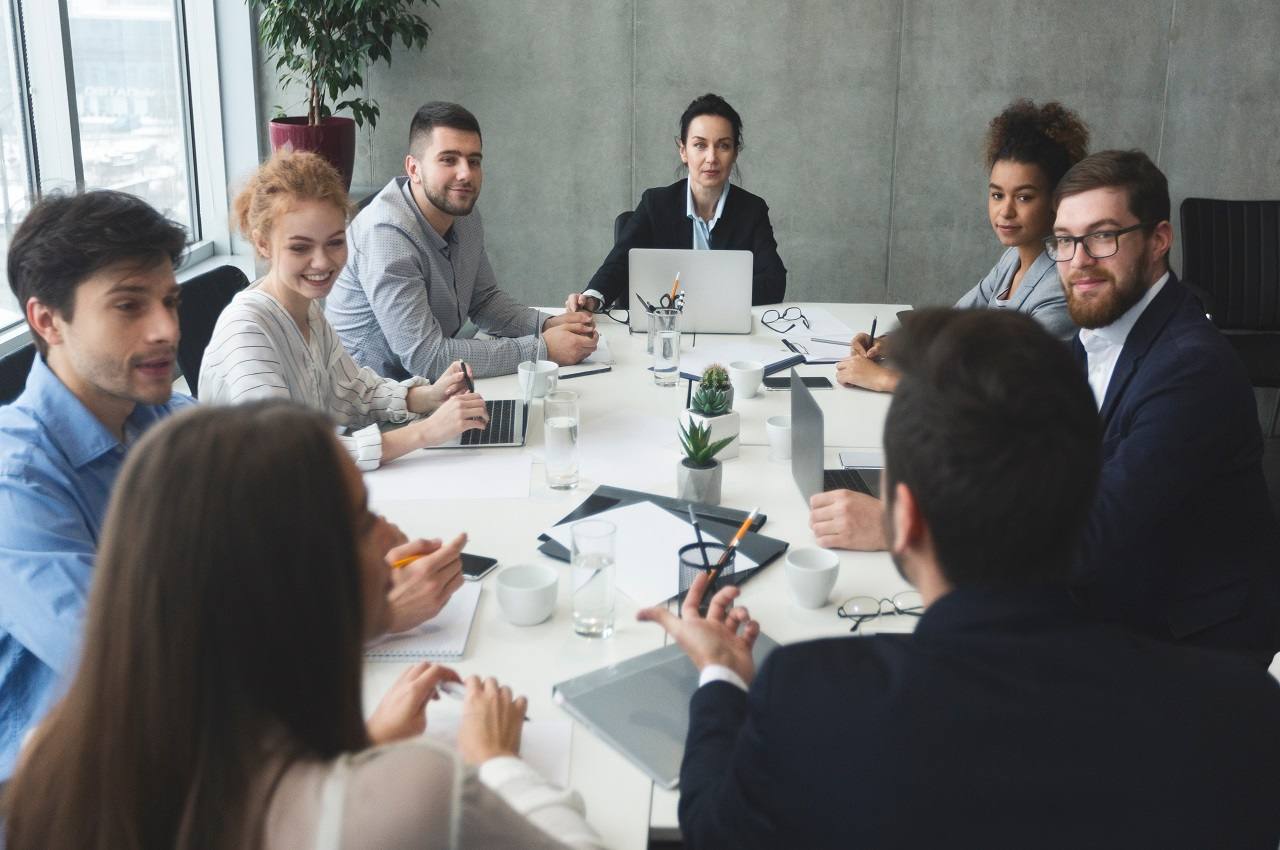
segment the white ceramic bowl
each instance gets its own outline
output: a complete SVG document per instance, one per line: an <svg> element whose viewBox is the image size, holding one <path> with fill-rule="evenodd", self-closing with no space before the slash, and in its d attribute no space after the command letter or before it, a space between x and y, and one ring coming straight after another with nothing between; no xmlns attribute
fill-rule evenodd
<svg viewBox="0 0 1280 850"><path fill-rule="evenodd" d="M504 616L511 623L518 626L533 626L546 620L555 612L557 596L558 573L554 568L544 565L517 565L505 569L498 573L496 580L498 602Z"/></svg>

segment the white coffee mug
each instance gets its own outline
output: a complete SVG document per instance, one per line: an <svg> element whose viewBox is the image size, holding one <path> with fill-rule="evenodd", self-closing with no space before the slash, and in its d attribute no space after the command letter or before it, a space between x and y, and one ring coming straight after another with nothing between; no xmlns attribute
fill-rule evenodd
<svg viewBox="0 0 1280 850"><path fill-rule="evenodd" d="M747 399L755 397L759 391L764 375L764 364L758 361L734 361L729 364L728 371L730 382L733 388L736 399Z"/></svg>
<svg viewBox="0 0 1280 850"><path fill-rule="evenodd" d="M790 460L792 451L791 437L792 437L790 416L784 415L768 417L766 423L766 433L769 446L769 459L775 461L783 461Z"/></svg>
<svg viewBox="0 0 1280 850"><path fill-rule="evenodd" d="M522 394L536 398L542 398L548 393L555 390L558 382L558 365L551 361L540 360L536 361L523 361L518 366L518 379Z"/></svg>
<svg viewBox="0 0 1280 850"><path fill-rule="evenodd" d="M557 598L558 574L554 568L544 565L531 564L513 566L499 572L496 578L498 603L505 619L517 626L530 626L539 624L549 618L555 611Z"/></svg>
<svg viewBox="0 0 1280 850"><path fill-rule="evenodd" d="M838 576L840 559L835 553L825 549L809 547L789 550L785 560L785 572L795 600L802 607L813 609L825 607Z"/></svg>

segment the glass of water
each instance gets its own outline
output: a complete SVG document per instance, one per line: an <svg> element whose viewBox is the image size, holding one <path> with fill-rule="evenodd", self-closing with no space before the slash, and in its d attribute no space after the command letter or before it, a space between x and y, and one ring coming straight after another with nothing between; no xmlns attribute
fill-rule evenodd
<svg viewBox="0 0 1280 850"><path fill-rule="evenodd" d="M575 391L557 390L547 394L544 399L544 438L546 479L549 487L564 490L576 488L579 482L579 472L577 447L579 418L578 395Z"/></svg>
<svg viewBox="0 0 1280 850"><path fill-rule="evenodd" d="M616 526L607 520L589 519L576 522L571 527L572 602L574 631L579 635L594 638L608 638L614 631L615 551Z"/></svg>
<svg viewBox="0 0 1280 850"><path fill-rule="evenodd" d="M674 309L655 309L652 314L654 330L653 359L653 370L655 383L660 386L673 386L678 383L681 337L679 327L679 311Z"/></svg>

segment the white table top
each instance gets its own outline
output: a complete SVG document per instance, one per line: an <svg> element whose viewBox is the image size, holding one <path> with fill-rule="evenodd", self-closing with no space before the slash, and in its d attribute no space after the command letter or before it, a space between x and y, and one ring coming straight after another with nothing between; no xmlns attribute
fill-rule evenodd
<svg viewBox="0 0 1280 850"><path fill-rule="evenodd" d="M447 538L462 530L470 533L469 551L498 558L501 567L538 562L565 567L537 552L537 534L570 511L602 483L674 496L678 448L675 425L686 398L684 381L672 389L653 386L643 334L629 335L624 327L603 318L598 322L616 361L612 372L563 381L561 387L579 392L582 484L574 491L558 492L546 488L541 460L541 401L533 403L525 449L489 449L485 452L526 451L534 456L529 496L523 499L386 501L374 506L411 536ZM616 633L608 640L588 640L572 634L568 582L562 580L556 613L549 621L534 627L513 627L500 617L490 575L485 579L465 658L452 665L462 674L492 675L530 699L530 717L567 717L551 700L551 687L555 683L664 645L664 633L657 626L635 622L635 605L619 594ZM657 789L632 763L576 724L572 734L571 784L585 799L588 819L611 848L646 848L651 828L658 837L676 830L676 793ZM800 547L814 545L806 505L792 480L789 463L769 461L763 427L766 416L790 413L788 392L763 392L753 399L735 399L734 408L741 414L742 455L725 462L722 505L744 509L759 505L769 518L762 532ZM886 554L840 552L841 572L828 606L817 610L801 609L792 601L780 560L743 586L740 604L747 605L765 632L781 643L846 633L848 627L835 614L836 603L853 595L887 596L906 588ZM826 466L836 468L839 449L879 447L888 396L838 387L814 393L825 411ZM894 314L906 305L819 305L855 329L868 328L874 315L888 331ZM405 665L375 662L366 665L364 696L370 712ZM519 397L515 376L478 381L478 390L488 398ZM800 366L800 373L834 376L834 366ZM754 339L776 339L776 335L758 324Z"/></svg>

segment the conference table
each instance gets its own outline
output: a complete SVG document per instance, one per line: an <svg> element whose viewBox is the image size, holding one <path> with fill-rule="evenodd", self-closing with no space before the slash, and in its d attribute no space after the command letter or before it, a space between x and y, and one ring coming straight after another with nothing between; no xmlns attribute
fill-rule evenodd
<svg viewBox="0 0 1280 850"><path fill-rule="evenodd" d="M418 452L394 463L421 476L420 488L370 488L372 505L412 537L449 538L463 530L469 534L467 551L498 558L500 569L516 564L545 563L561 569L556 612L546 623L521 628L504 621L496 600L495 570L482 580L481 595L464 657L448 663L462 675L493 676L529 699L529 717L568 719L552 698L553 684L666 645L665 633L656 625L635 621L637 605L618 593L615 633L608 639L587 639L573 634L568 565L539 554L537 537L583 501L597 485L606 484L675 497L677 464L682 456L676 435L678 418L686 403L686 381L671 387L655 386L644 333L630 333L626 325L598 316L598 325L614 359L612 371L560 381L560 387L579 393L580 486L567 492L548 489L542 464L542 402L536 398L531 405L525 447ZM587 818L610 848L645 848L650 840L677 836L677 793L658 788L626 758L575 722L570 733L569 785L584 797ZM762 390L755 398L735 398L733 408L741 414L741 455L724 462L722 505L745 510L758 506L768 517L761 533L788 541L792 548L817 545L808 523L808 507L792 479L790 462L770 460L764 424L767 417L790 414L790 392ZM907 588L885 553L840 552L840 576L825 608L804 610L793 601L780 557L743 585L738 605L746 605L765 633L780 643L847 634L849 624L835 614L839 602L857 594L885 598ZM835 386L833 365L801 365L799 374L831 377L833 389L813 391L824 412L825 467L837 467L839 450L878 450L890 396ZM434 487L430 469L435 457L492 457L515 451L530 456L528 491L515 495L508 480L500 497L478 495L475 488ZM894 327L894 314L908 305L798 303L801 310L826 311L853 329L869 328L875 316L882 331ZM682 335L682 357L695 358L699 349L730 350L735 343L775 346L782 357L781 336L761 323L757 306L750 336ZM363 694L369 713L408 663L372 662L366 665ZM488 399L524 397L514 375L477 381L477 390ZM901 630L914 618L884 618L864 625L860 631Z"/></svg>

